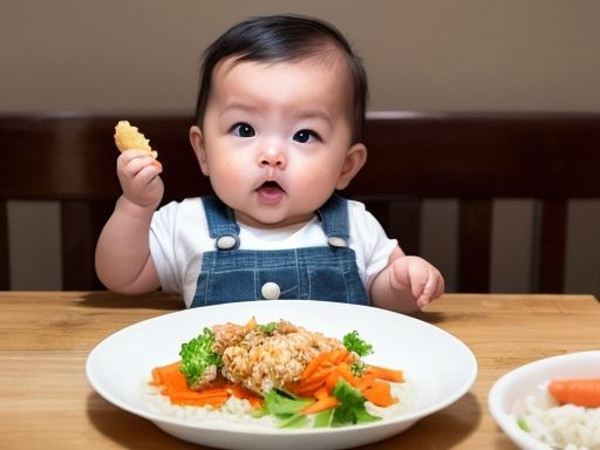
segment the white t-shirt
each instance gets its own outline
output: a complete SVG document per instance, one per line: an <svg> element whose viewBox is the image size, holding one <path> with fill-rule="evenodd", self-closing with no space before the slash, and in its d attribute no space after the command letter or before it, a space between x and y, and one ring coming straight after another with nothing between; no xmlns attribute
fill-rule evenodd
<svg viewBox="0 0 600 450"><path fill-rule="evenodd" d="M191 305L194 297L204 252L215 251L215 242L209 235L203 204L201 198L192 198L177 202L172 202L159 209L154 215L151 225L150 248L163 291L182 293L187 308ZM348 246L354 250L360 277L368 291L373 278L387 265L389 257L398 244L396 240L388 238L380 224L365 208L364 203L348 200L350 235ZM322 228L320 219L316 215L308 222L274 230L269 230L254 228L240 224L240 250L276 250L327 245L327 238Z"/></svg>

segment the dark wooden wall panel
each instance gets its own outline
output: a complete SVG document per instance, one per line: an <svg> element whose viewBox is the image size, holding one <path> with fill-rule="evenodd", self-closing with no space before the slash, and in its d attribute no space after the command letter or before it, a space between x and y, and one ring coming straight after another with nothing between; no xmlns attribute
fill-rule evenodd
<svg viewBox="0 0 600 450"><path fill-rule="evenodd" d="M10 266L9 262L10 258L9 252L8 231L8 225L7 206L6 201L0 199L0 290L10 290Z"/></svg>
<svg viewBox="0 0 600 450"><path fill-rule="evenodd" d="M559 292L563 289L566 248L567 201L571 198L600 198L600 114L534 113L434 114L387 113L369 116L364 137L369 151L368 163L344 193L349 196L364 201L391 236L398 238L406 253L419 254L421 201L425 198L458 198L460 206L459 229L459 291L485 291L489 289L493 198L537 198L542 203L536 257L536 291ZM100 286L93 269L93 252L98 234L119 194L119 186L115 171L117 152L113 142L114 125L123 117L114 115L94 116L71 114L49 115L0 115L0 275L0 289L9 289L8 240L6 200L60 200L62 207L63 232L64 286L68 289L94 289ZM126 117L149 137L164 167L165 194L164 203L210 192L210 184L200 171L188 140L191 116L157 115Z"/></svg>

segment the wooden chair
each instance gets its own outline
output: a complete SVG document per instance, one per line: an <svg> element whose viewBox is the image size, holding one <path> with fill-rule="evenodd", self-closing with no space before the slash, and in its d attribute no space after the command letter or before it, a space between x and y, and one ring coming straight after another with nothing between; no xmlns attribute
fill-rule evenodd
<svg viewBox="0 0 600 450"><path fill-rule="evenodd" d="M454 198L459 200L459 243L457 292L489 292L493 198L535 198L540 204L536 284L533 291L563 292L564 283L567 207L568 198L600 198L600 114L491 114L415 114L399 113L372 113L367 120L365 141L369 149L369 161L345 194L365 202L391 236L398 237L407 253L419 253L421 203L424 198ZM3 156L0 171L0 289L10 289L9 254L6 201L11 200L56 200L61 204L63 283L64 290L85 290L102 288L94 273L93 254L99 231L111 212L120 191L115 171L116 151L113 142L113 127L121 116L51 115L0 115L0 147ZM166 189L164 202L210 192L210 185L200 173L188 142L188 132L192 117L167 115L128 117L149 136L165 168L164 177Z"/></svg>
<svg viewBox="0 0 600 450"><path fill-rule="evenodd" d="M8 263L8 241L6 201L10 199L23 200L54 200L60 202L61 211L63 276L62 285L65 290L85 290L103 288L95 274L93 261L96 241L102 227L110 215L120 192L115 170L116 149L113 138L115 124L120 118L109 116L59 115L43 116L0 116L0 145L3 155L3 163L0 167L0 216L2 224L0 240L0 289L10 289L10 277ZM161 152L161 161L171 169L165 172L166 193L165 199L182 198L188 194L209 192L209 186L205 179L198 175L194 158L187 139L190 120L181 116L171 117L156 116L132 119L143 130L151 130L153 146Z"/></svg>
<svg viewBox="0 0 600 450"><path fill-rule="evenodd" d="M563 292L566 246L567 200L574 198L600 198L600 114L561 114L489 113L484 114L451 114L429 115L394 114L373 116L368 125L365 140L369 145L371 160L348 191L354 195L365 198L370 207L388 227L393 223L401 225L399 231L389 230L393 236L404 230L401 242L406 250L418 253L420 202L423 198L457 198L459 202L458 273L457 292L489 292L493 198L534 198L539 204L539 228L534 235L538 251L533 260L536 270L534 292ZM392 208L401 195L412 204L409 208ZM392 217L390 211L398 211L407 217Z"/></svg>

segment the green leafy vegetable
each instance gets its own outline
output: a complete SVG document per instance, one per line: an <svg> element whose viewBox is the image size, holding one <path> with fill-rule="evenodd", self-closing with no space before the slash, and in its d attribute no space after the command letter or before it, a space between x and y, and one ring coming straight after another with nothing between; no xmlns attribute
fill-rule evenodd
<svg viewBox="0 0 600 450"><path fill-rule="evenodd" d="M260 326L259 330L263 333L267 335L272 335L273 332L278 328L279 324L279 322L270 322L270 323Z"/></svg>
<svg viewBox="0 0 600 450"><path fill-rule="evenodd" d="M193 389L199 384L206 369L213 365L219 368L222 364L222 360L220 355L213 351L213 346L215 339L214 334L210 329L205 327L200 335L186 343L182 344L180 354L182 362L181 371L185 376L189 387Z"/></svg>
<svg viewBox="0 0 600 450"><path fill-rule="evenodd" d="M371 354L373 351L372 345L367 343L361 339L356 330L352 332L347 334L343 337L343 343L347 350L354 352L361 357Z"/></svg>
<svg viewBox="0 0 600 450"><path fill-rule="evenodd" d="M354 388L344 380L340 379L335 386L332 393L340 402L340 405L335 408L333 414L330 427L339 427L361 423L366 423L381 420L381 418L370 414L366 411L364 404L366 400L358 390Z"/></svg>
<svg viewBox="0 0 600 450"><path fill-rule="evenodd" d="M271 414L278 420L278 428L301 428L308 425L308 421L305 415L299 412L313 400L307 398L299 397L277 389L271 389L264 398L263 410L258 414L262 415Z"/></svg>
<svg viewBox="0 0 600 450"><path fill-rule="evenodd" d="M264 406L268 411L268 413L278 416L286 416L292 414L294 414L312 402L312 400L294 395L277 389L271 389L264 398Z"/></svg>
<svg viewBox="0 0 600 450"><path fill-rule="evenodd" d="M331 408L320 412L316 414L314 419L313 428L327 428L331 427L331 425L335 408Z"/></svg>
<svg viewBox="0 0 600 450"><path fill-rule="evenodd" d="M299 412L289 416L281 421L278 425L279 428L287 428L291 429L298 428L306 428L309 424L309 420L306 415L302 414Z"/></svg>
<svg viewBox="0 0 600 450"><path fill-rule="evenodd" d="M531 429L523 418L518 418L517 421L518 426L524 431L527 432L531 432Z"/></svg>
<svg viewBox="0 0 600 450"><path fill-rule="evenodd" d="M282 428L301 428L311 426L315 428L334 427L340 427L362 423L366 423L381 420L381 418L368 413L364 405L366 400L359 391L342 379L336 384L332 393L340 403L337 407L326 410L316 414L313 423L300 411L314 400L297 396L278 389L272 389L264 398L264 404L262 410L253 416L258 417L262 415L273 415L277 420L277 427Z"/></svg>

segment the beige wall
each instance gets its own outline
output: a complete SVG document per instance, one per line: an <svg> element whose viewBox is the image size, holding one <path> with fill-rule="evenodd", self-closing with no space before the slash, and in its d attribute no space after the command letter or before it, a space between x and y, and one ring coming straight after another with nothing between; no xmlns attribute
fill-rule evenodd
<svg viewBox="0 0 600 450"><path fill-rule="evenodd" d="M191 110L195 100L199 55L206 45L227 27L247 16L280 12L295 12L316 15L333 22L345 33L365 60L370 77L372 94L371 108L436 111L457 110L600 110L600 4L595 0L341 0L279 1L186 0L3 0L0 15L0 29L2 80L0 84L0 111L76 110L91 111L138 111Z"/></svg>
<svg viewBox="0 0 600 450"><path fill-rule="evenodd" d="M250 15L289 12L315 15L335 23L347 36L364 59L370 78L371 110L458 111L506 110L600 111L600 3L595 0L335 0L285 1L181 0L4 0L0 9L0 112L35 112L66 110L89 112L192 112L195 101L200 53L223 29ZM499 233L494 234L496 254L493 266L498 269L491 281L496 292L528 290L526 259L530 250L526 243L532 218L530 203L512 202L498 204L497 230L520 223L523 233L505 242ZM571 207L576 213L571 221L567 289L571 292L600 292L600 247L597 229L600 213L597 202L578 202ZM39 220L55 223L58 217L52 206L12 204L11 226L17 235L11 244L13 276L19 287L53 287L53 282L28 280L33 268L27 224ZM453 204L433 202L425 210L424 252L439 263L452 280L456 272L451 256L456 249L435 226L455 216ZM43 250L49 268L57 265L51 246ZM35 271L47 275L54 272L35 265Z"/></svg>

